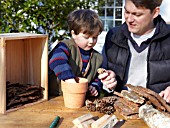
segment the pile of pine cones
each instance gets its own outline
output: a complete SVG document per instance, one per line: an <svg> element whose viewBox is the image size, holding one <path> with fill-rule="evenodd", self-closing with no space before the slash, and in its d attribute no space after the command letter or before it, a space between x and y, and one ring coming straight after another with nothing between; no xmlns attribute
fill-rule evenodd
<svg viewBox="0 0 170 128"><path fill-rule="evenodd" d="M113 113L115 111L114 104L118 97L116 96L112 96L108 97L105 97L98 99L93 100L95 101L87 100L86 101L86 108L91 111L99 111L101 113L107 114L109 115Z"/></svg>

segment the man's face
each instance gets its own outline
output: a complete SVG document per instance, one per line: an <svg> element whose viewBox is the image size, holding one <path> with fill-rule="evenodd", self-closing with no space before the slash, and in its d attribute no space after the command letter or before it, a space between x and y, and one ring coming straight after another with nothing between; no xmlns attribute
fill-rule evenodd
<svg viewBox="0 0 170 128"><path fill-rule="evenodd" d="M139 7L137 8L133 3L131 0L126 0L125 5L125 13L124 11L125 20L128 26L128 30L133 33L137 35L141 35L146 34L152 31L154 27L153 21L155 17L157 17L158 14L160 14L156 11L154 10L152 13L150 10L143 7Z"/></svg>

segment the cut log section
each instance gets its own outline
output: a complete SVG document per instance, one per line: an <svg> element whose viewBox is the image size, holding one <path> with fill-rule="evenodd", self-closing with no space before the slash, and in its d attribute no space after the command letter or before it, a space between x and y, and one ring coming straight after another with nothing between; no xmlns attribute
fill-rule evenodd
<svg viewBox="0 0 170 128"><path fill-rule="evenodd" d="M139 109L139 117L144 120L147 125L151 128L170 128L170 117L161 112L154 108L152 107L154 106L150 105L144 104L146 105L142 105Z"/></svg>

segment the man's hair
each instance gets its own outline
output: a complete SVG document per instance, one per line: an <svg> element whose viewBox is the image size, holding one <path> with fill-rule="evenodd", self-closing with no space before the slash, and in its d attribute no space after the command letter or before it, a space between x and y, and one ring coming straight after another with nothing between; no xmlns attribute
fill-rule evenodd
<svg viewBox="0 0 170 128"><path fill-rule="evenodd" d="M73 30L74 30L74 32L77 36L81 31L84 34L93 35L95 33L99 33L97 32L101 33L103 30L103 26L102 22L99 17L97 13L91 10L85 9L78 9L80 10L76 10L72 12L68 15L67 20L68 26L70 31Z"/></svg>
<svg viewBox="0 0 170 128"><path fill-rule="evenodd" d="M162 0L129 0L132 1L135 6L138 7L143 7L147 9L150 9L152 13L153 11L156 7L158 7L162 4Z"/></svg>

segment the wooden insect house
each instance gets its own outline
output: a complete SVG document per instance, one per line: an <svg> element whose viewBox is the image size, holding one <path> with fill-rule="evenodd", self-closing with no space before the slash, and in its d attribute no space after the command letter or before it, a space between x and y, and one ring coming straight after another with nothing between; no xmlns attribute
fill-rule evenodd
<svg viewBox="0 0 170 128"><path fill-rule="evenodd" d="M4 114L11 111L27 106L47 100L48 100L48 36L44 34L19 33L6 33L4 34L0 34L0 113Z"/></svg>

